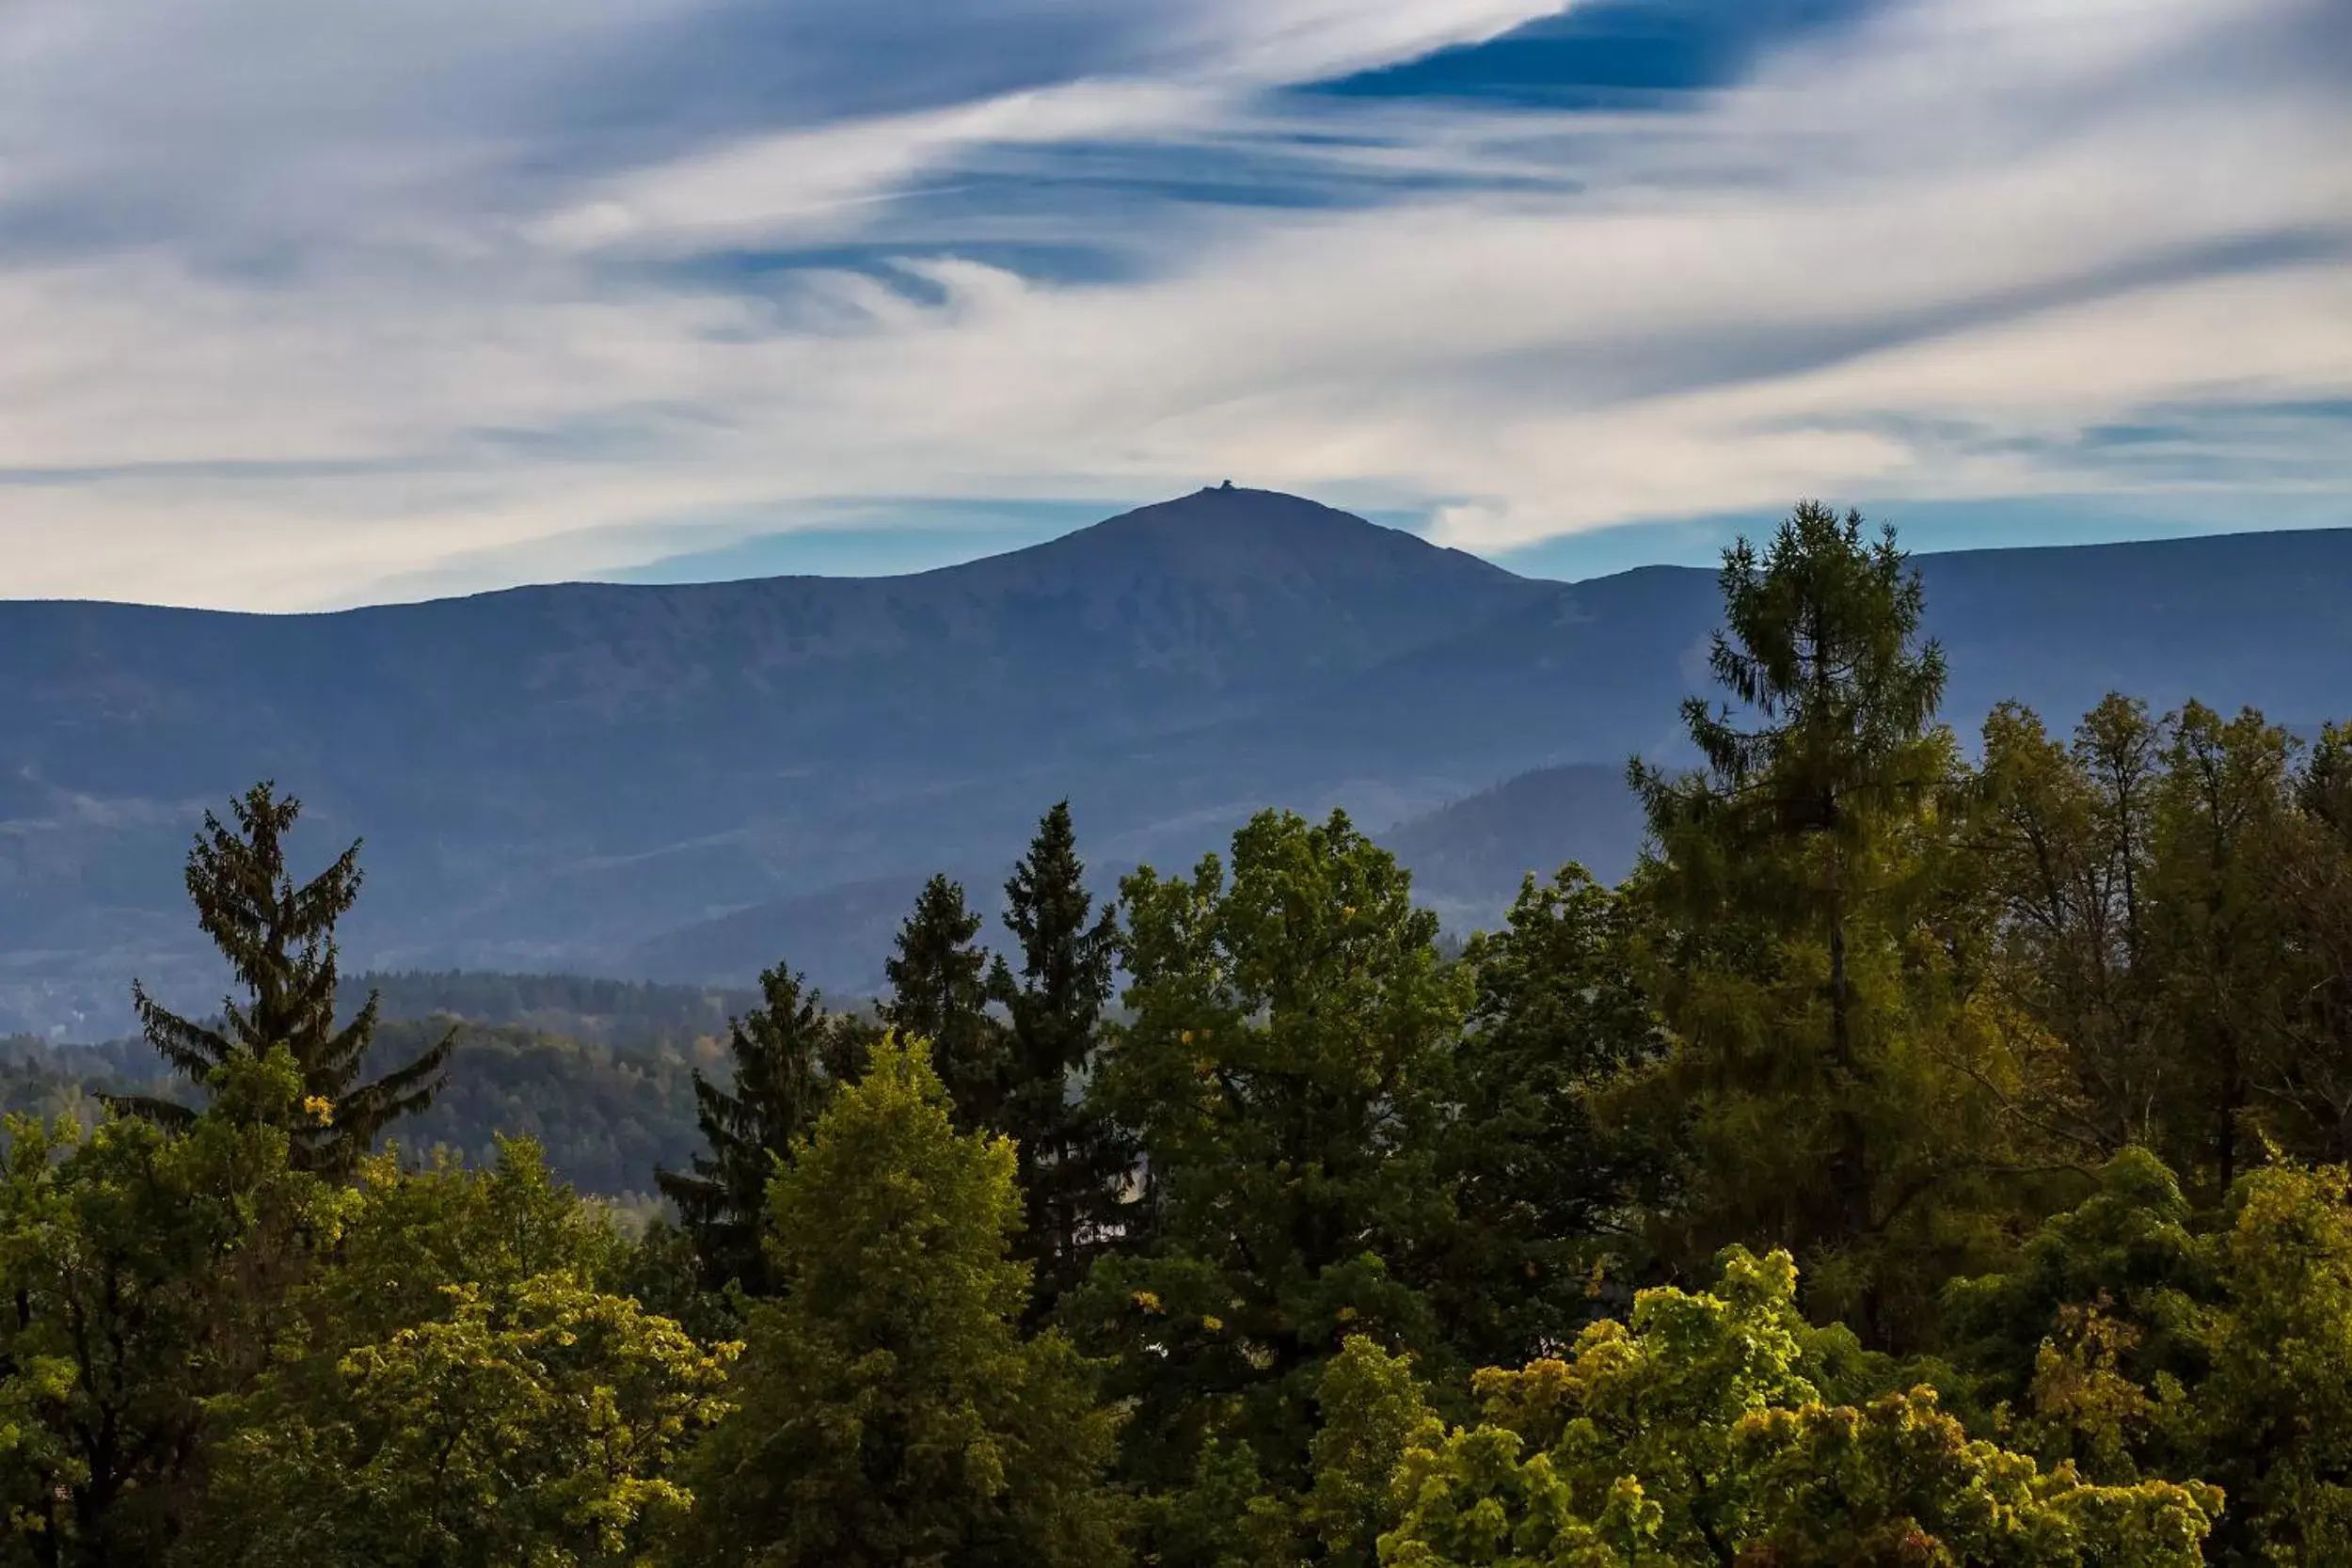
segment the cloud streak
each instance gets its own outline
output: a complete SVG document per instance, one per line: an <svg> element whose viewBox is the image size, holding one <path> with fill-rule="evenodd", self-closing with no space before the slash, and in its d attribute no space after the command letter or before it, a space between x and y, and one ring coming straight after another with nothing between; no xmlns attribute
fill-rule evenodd
<svg viewBox="0 0 2352 1568"><path fill-rule="evenodd" d="M1515 0L1186 0L1095 10L999 4L929 31L914 6L784 7L809 49L744 40L742 14L686 0L501 5L470 31L429 4L371 38L344 12L247 0L142 18L39 1L0 20L0 58L52 84L0 117L0 540L14 566L8 591L285 609L616 570L772 531L874 527L881 498L1035 501L1162 494L1225 475L1424 517L1445 542L1495 553L1611 524L1772 508L1802 493L1893 502L2069 496L2207 522L2352 519L2352 106L2340 88L2352 44L2327 0L1900 0L1767 48L1743 80L1634 114L1286 89L1502 35L1549 8ZM638 90L699 56L717 84L700 103ZM220 63L148 100L171 57ZM761 71L799 87L761 109L741 84ZM1025 77L977 44L1025 38Z"/></svg>

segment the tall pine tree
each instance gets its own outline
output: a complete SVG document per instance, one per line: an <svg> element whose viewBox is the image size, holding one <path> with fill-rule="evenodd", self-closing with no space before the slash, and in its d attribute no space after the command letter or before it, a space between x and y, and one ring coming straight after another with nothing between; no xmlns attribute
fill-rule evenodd
<svg viewBox="0 0 2352 1568"><path fill-rule="evenodd" d="M1044 816L1026 854L1006 885L1006 925L1020 946L1021 967L1017 977L1001 958L991 971L991 990L1010 1016L1008 1071L999 1124L1017 1143L1028 1223L1018 1246L1035 1268L1035 1310L1041 1316L1080 1281L1114 1225L1133 1152L1105 1117L1077 1095L1096 1053L1102 1011L1112 990L1118 953L1115 908L1096 910L1084 883L1068 801L1062 801Z"/></svg>
<svg viewBox="0 0 2352 1568"><path fill-rule="evenodd" d="M300 816L301 802L262 781L231 803L232 825L209 811L187 861L185 881L202 930L221 953L247 997L223 1000L220 1026L189 1020L162 1006L135 980L134 998L146 1038L176 1071L200 1087L238 1051L262 1057L276 1045L287 1047L302 1078L302 1100L291 1129L292 1157L301 1169L348 1170L391 1120L424 1109L437 1094L455 1041L454 1029L418 1057L371 1081L364 1077L380 1006L374 993L349 1022L337 1027L338 921L353 908L361 885L357 841L321 874L298 886L288 874L282 842ZM189 1125L196 1112L171 1101L134 1096L115 1101L121 1108L170 1127Z"/></svg>
<svg viewBox="0 0 2352 1568"><path fill-rule="evenodd" d="M840 1084L859 1072L869 1040L856 1020L824 1014L819 993L782 964L760 975L763 1003L731 1023L728 1045L735 1076L724 1089L694 1073L698 1120L708 1152L692 1155L689 1173L656 1169L657 1185L676 1206L705 1288L716 1291L736 1280L751 1295L768 1294L771 1279L759 1237L769 1183L797 1139L804 1136Z"/></svg>
<svg viewBox="0 0 2352 1568"><path fill-rule="evenodd" d="M931 877L896 938L895 954L884 966L891 992L881 1007L883 1021L902 1037L928 1040L932 1062L954 1104L959 1127L966 1131L998 1124L1005 1073L1003 1032L988 1012L990 955L975 942L983 918L968 909L961 885L942 874Z"/></svg>

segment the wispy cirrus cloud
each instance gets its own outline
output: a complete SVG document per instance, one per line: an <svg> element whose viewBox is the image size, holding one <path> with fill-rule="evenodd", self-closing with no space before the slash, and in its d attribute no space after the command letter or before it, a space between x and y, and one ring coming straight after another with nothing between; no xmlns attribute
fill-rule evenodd
<svg viewBox="0 0 2352 1568"><path fill-rule="evenodd" d="M2352 517L2352 24L2329 0L1758 0L1733 28L1694 0L1159 1L1079 8L1015 0L425 4L378 18L270 0L94 8L34 0L0 17L0 63L39 87L0 106L0 528L11 591L281 608L634 568L661 557L751 561L735 541L808 529L830 564L902 562L888 536L972 506L1064 527L1072 504L1146 499L1226 475L1422 518L1445 541L1501 554L1628 522L1765 510L1802 493L1920 503L2043 498L2040 527L2063 528L2066 503L2211 525Z"/></svg>

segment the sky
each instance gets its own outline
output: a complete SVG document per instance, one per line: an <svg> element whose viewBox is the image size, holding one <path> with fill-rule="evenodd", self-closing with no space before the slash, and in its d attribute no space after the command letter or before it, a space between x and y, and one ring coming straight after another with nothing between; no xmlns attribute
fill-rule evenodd
<svg viewBox="0 0 2352 1568"><path fill-rule="evenodd" d="M1310 495L1535 574L1567 577L1708 554L1805 496L1861 505L1923 549L2352 522L2352 7L2342 0L8 0L0 28L0 593L299 610L585 577L631 580L917 569L1028 542L1222 479Z"/></svg>

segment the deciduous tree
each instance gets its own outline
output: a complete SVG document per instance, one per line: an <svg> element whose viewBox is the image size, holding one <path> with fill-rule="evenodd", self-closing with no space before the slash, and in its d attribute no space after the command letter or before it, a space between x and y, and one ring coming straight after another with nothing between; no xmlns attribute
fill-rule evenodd
<svg viewBox="0 0 2352 1568"><path fill-rule="evenodd" d="M1009 1253L1020 1209L1013 1148L1003 1137L956 1132L947 1097L918 1042L879 1047L866 1075L825 1110L803 1153L772 1185L771 1243L782 1294L753 1308L732 1393L739 1407L706 1441L689 1473L697 1497L691 1561L864 1568L957 1564L978 1568L1089 1568L1118 1560L1120 1509L1104 1478L1116 1446L1117 1418L1092 1396L1092 1371L1056 1330L1025 1340L1019 1329L1028 1270Z"/></svg>
<svg viewBox="0 0 2352 1568"><path fill-rule="evenodd" d="M1338 813L1320 824L1266 812L1234 834L1231 872L1212 855L1188 878L1140 870L1123 883L1130 1021L1115 1028L1096 1089L1105 1111L1137 1132L1150 1173L1148 1250L1104 1259L1073 1314L1120 1357L1119 1391L1138 1401L1133 1454L1140 1476L1162 1485L1189 1483L1209 1438L1250 1446L1270 1487L1303 1488L1321 1370L1351 1333L1446 1361L1427 1270L1453 1244L1454 1206L1439 1175L1439 1142L1449 1106L1450 1056L1470 1002L1468 975L1439 959L1436 917L1413 907L1407 875Z"/></svg>
<svg viewBox="0 0 2352 1568"><path fill-rule="evenodd" d="M1820 1339L1794 1309L1795 1269L1785 1252L1761 1259L1733 1248L1716 1291L1644 1291L1627 1322L1605 1321L1587 1329L1569 1358L1479 1374L1486 1418L1415 1448L1396 1478L1403 1520L1382 1542L1382 1560L1395 1568L1453 1568L1473 1564L1653 1568L1665 1565L1915 1563L2116 1568L2194 1564L2222 1499L2211 1486L2156 1481L2105 1487L1970 1436L1924 1386L1844 1404L1826 1394Z"/></svg>

